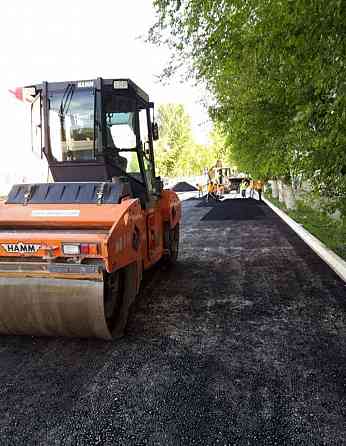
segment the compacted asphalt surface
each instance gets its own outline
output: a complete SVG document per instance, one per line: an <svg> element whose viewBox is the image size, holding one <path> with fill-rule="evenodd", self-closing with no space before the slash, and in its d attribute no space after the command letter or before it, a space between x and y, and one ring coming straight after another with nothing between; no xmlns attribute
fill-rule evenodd
<svg viewBox="0 0 346 446"><path fill-rule="evenodd" d="M59 339L0 336L0 445L316 445L346 445L346 285L266 205L254 200L228 199L221 203L206 205L196 198L184 201L180 261L173 269L168 270L158 267L146 274L144 286L132 310L125 338L112 343L98 340Z"/></svg>

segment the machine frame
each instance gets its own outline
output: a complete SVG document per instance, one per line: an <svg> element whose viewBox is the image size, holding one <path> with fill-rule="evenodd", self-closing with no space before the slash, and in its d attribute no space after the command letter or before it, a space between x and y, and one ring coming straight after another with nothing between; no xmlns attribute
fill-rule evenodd
<svg viewBox="0 0 346 446"><path fill-rule="evenodd" d="M38 84L25 87L23 96L31 102L32 142L33 150L41 157L46 156L54 183L18 184L13 186L5 202L0 203L0 333L57 336L95 337L110 339L123 335L130 306L138 293L143 271L151 267L161 259L174 264L178 256L181 204L177 195L172 191L163 189L161 179L155 176L153 141L158 138L158 130L153 118L154 105L145 92L129 79L98 79L92 80ZM93 153L88 159L57 159L52 151L50 110L52 98L51 91L62 91L58 118L64 119L62 111L66 109L75 88L91 89L95 98L92 111ZM107 141L107 111L114 106L115 113L130 113L128 103L134 116L132 129L136 139L134 147L111 147ZM129 150L137 154L141 178L137 178L119 164L121 154ZM143 141L140 129L139 114L142 110L146 114L147 140ZM65 126L61 125L60 131L62 152L66 146Z"/></svg>

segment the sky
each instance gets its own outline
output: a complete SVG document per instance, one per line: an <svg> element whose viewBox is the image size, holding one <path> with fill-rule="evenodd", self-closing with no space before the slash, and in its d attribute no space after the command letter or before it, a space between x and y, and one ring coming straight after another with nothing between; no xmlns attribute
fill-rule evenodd
<svg viewBox="0 0 346 446"><path fill-rule="evenodd" d="M0 113L2 139L2 146L0 164L0 192L10 184L19 181L46 181L47 173L47 164L31 155L29 123L30 111L29 107L16 100L8 93L8 89L48 81L58 81L100 78L131 78L144 90L156 104L172 102L183 103L191 117L194 134L197 141L201 143L207 143L211 125L208 119L207 112L200 104L204 92L186 83L175 80L166 85L161 84L157 79L169 57L168 48L149 45L143 38L156 18L151 0L64 0L55 1L31 0L2 0L0 10Z"/></svg>

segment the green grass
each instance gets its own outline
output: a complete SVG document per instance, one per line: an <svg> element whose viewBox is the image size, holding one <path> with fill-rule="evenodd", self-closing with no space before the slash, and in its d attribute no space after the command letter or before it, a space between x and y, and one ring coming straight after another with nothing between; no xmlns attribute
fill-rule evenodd
<svg viewBox="0 0 346 446"><path fill-rule="evenodd" d="M270 194L266 194L266 197L276 206L281 209L293 219L297 222L303 225L304 228L316 237L343 259L346 260L346 218L338 220L333 220L326 212L311 208L301 201L297 201L297 210L287 210L284 204L277 199L273 198Z"/></svg>

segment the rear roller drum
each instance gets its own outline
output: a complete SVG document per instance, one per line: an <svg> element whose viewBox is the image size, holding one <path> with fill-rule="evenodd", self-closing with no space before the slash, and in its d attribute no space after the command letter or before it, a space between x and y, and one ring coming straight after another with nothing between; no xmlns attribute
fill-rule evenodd
<svg viewBox="0 0 346 446"><path fill-rule="evenodd" d="M174 228L170 228L167 224L165 230L164 237L165 235L165 248L167 252L165 256L165 260L167 264L175 264L177 261L178 256L179 252L179 239L180 231L179 222Z"/></svg>

